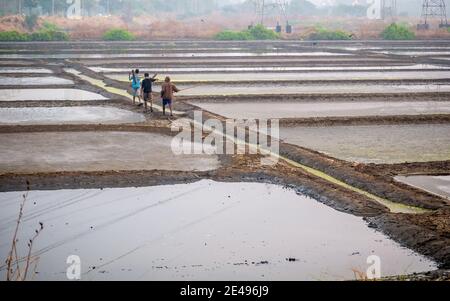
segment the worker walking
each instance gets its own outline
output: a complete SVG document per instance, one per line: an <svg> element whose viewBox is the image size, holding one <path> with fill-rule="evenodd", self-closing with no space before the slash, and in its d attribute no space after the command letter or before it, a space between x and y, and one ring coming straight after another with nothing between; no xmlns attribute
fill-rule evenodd
<svg viewBox="0 0 450 301"><path fill-rule="evenodd" d="M150 111L153 112L153 106L152 87L152 83L156 81L157 74L156 74L151 78L149 77L149 73L145 73L144 75L144 79L141 84L141 97L143 98L145 107L144 110L146 113L148 110L148 101L150 101Z"/></svg>
<svg viewBox="0 0 450 301"><path fill-rule="evenodd" d="M139 69L135 69L137 70L132 70L129 74L129 81L131 81L131 85L133 92L133 104L135 104L135 100L137 96L139 100L139 106L142 106L141 102L140 91L141 86L141 82L139 74Z"/></svg>
<svg viewBox="0 0 450 301"><path fill-rule="evenodd" d="M171 81L170 77L166 76L165 81L162 85L161 90L161 95L163 103L163 115L167 115L165 113L165 109L168 104L170 111L170 116L173 116L173 109L172 105L174 96L174 93L176 93L180 91Z"/></svg>

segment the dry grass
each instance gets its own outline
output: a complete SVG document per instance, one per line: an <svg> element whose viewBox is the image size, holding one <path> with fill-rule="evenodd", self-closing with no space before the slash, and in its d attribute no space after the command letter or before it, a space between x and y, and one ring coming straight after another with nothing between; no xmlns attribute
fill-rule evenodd
<svg viewBox="0 0 450 301"><path fill-rule="evenodd" d="M6 281L24 281L28 280L29 272L32 266L34 266L34 272L36 271L37 263L40 258L32 256L32 251L33 245L35 241L38 237L44 228L43 223L39 223L39 228L35 230L35 233L31 239L27 243L27 248L28 250L26 256L23 257L19 256L19 251L18 253L17 248L19 241L18 236L20 227L22 220L25 205L27 201L29 188L30 186L28 181L27 184L27 192L23 196L22 202L20 205L19 214L16 223L16 227L14 233L10 250L7 258L5 262L7 267L6 274Z"/></svg>
<svg viewBox="0 0 450 301"><path fill-rule="evenodd" d="M68 31L72 39L100 39L107 30L114 28L126 29L134 34L140 39L175 39L179 38L204 39L211 38L219 32L226 29L235 30L242 30L255 20L255 16L247 14L229 16L215 13L210 15L201 17L195 17L179 20L175 14L165 14L135 17L132 22L127 22L119 16L99 17L85 17L79 20L69 19L58 17L45 17L40 19L38 23L42 24L45 20L51 22ZM291 17L290 22L294 27L294 33L290 35L283 34L283 38L290 39L303 39L313 32L315 27L319 25L330 30L343 30L354 34L356 39L379 39L381 31L394 20L370 20L366 18L326 17L308 16L310 17ZM23 33L27 31L23 24L23 16L6 16L0 18L0 31L16 30ZM450 33L443 29L437 29L437 24L433 24L431 31L416 31L417 37L421 39L434 38L450 38ZM418 18L400 18L394 21L408 24L412 29L420 22ZM270 27L274 27L278 21L283 22L274 17L266 17L266 24Z"/></svg>
<svg viewBox="0 0 450 301"><path fill-rule="evenodd" d="M5 17L0 17L0 31L13 31L13 30L21 32L27 32L27 30L25 26L24 25L24 18L20 16L3 16Z"/></svg>

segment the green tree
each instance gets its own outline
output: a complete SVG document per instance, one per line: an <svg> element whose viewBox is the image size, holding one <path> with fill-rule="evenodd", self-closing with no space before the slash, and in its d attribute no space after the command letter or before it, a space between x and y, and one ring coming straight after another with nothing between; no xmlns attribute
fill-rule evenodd
<svg viewBox="0 0 450 301"><path fill-rule="evenodd" d="M415 33L409 29L407 25L403 24L402 24L393 23L386 28L385 28L383 32L381 33L381 37L386 40L411 40L415 39Z"/></svg>

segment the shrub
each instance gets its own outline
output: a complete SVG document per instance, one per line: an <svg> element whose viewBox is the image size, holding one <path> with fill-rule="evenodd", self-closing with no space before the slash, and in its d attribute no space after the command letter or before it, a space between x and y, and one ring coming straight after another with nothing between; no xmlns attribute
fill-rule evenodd
<svg viewBox="0 0 450 301"><path fill-rule="evenodd" d="M248 31L254 40L275 40L279 38L279 35L272 30L266 28L262 25L258 25L253 27L249 30Z"/></svg>
<svg viewBox="0 0 450 301"><path fill-rule="evenodd" d="M16 31L3 31L5 32L0 32L0 41L28 41L30 38L28 34L24 33L20 33Z"/></svg>
<svg viewBox="0 0 450 301"><path fill-rule="evenodd" d="M58 41L66 41L70 39L67 33L60 31L41 29L41 30L34 32L30 34L24 33L20 33L16 31L12 31L0 32L0 41Z"/></svg>
<svg viewBox="0 0 450 301"><path fill-rule="evenodd" d="M126 30L122 29L110 29L112 30L108 30L103 36L103 39L107 41L131 41L135 39L135 38L134 34Z"/></svg>
<svg viewBox="0 0 450 301"><path fill-rule="evenodd" d="M38 15L33 14L31 15L27 15L24 20L25 25L29 30L33 30L36 26L38 21Z"/></svg>
<svg viewBox="0 0 450 301"><path fill-rule="evenodd" d="M399 24L393 23L386 28L385 28L383 32L381 33L381 37L386 40L411 40L415 39L415 33L409 29L406 25L402 24Z"/></svg>
<svg viewBox="0 0 450 301"><path fill-rule="evenodd" d="M223 31L217 34L215 37L216 40L224 40L222 41L229 40L251 40L252 38L251 34L247 31L242 31L238 32L226 30L227 31Z"/></svg>
<svg viewBox="0 0 450 301"><path fill-rule="evenodd" d="M32 41L51 41L51 37L49 33L50 32L44 31L40 31L32 33L30 37Z"/></svg>
<svg viewBox="0 0 450 301"><path fill-rule="evenodd" d="M69 37L67 33L61 31L45 30L40 30L31 34L30 39L33 41L65 41L69 40Z"/></svg>
<svg viewBox="0 0 450 301"><path fill-rule="evenodd" d="M279 35L273 31L264 27L263 25L257 25L248 30L240 31L232 31L228 30L218 33L215 37L216 40L274 40L279 38Z"/></svg>
<svg viewBox="0 0 450 301"><path fill-rule="evenodd" d="M316 27L316 32L310 34L309 37L310 40L351 40L353 35L349 33L341 30L335 30L337 31L329 30L324 28L318 27L317 29Z"/></svg>
<svg viewBox="0 0 450 301"><path fill-rule="evenodd" d="M47 21L43 21L45 22L42 25L42 29L46 30L51 31L61 32L63 30L55 24Z"/></svg>

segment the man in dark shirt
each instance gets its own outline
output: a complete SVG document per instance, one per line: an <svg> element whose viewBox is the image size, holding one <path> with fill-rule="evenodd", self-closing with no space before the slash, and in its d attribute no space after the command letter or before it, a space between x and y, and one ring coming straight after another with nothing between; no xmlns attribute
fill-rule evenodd
<svg viewBox="0 0 450 301"><path fill-rule="evenodd" d="M147 104L149 100L150 102L150 111L153 112L153 107L152 88L152 83L156 81L157 74L156 74L151 78L149 78L149 73L145 73L144 77L145 77L141 85L141 92L145 107L145 112L147 112L148 108Z"/></svg>

